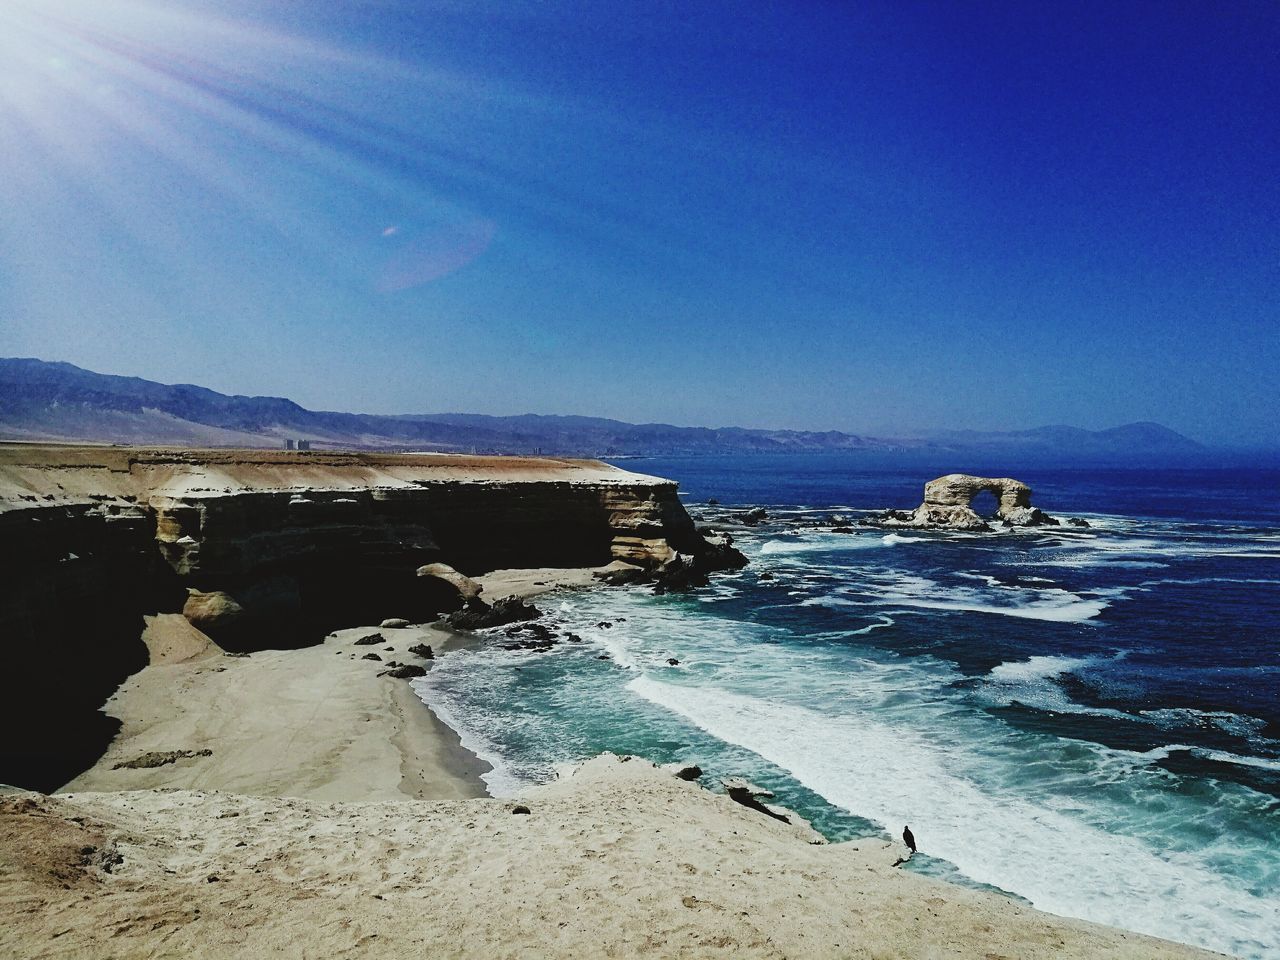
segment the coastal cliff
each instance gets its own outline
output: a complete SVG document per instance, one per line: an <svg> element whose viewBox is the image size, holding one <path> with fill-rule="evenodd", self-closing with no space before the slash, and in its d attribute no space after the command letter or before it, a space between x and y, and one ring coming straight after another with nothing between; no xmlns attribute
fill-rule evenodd
<svg viewBox="0 0 1280 960"><path fill-rule="evenodd" d="M115 728L97 709L123 679L145 665L144 616L181 613L227 651L315 644L332 630L396 616L422 622L461 603L439 578L417 574L424 565L443 562L468 576L511 567L598 567L617 561L656 571L680 556L712 569L726 560L726 548L703 539L680 503L674 482L620 470L595 461L526 458L184 450L16 445L0 447L0 569L7 587L0 598L0 628L18 695L7 700L5 722L33 731L22 746L5 747L6 779L50 790L93 760Z"/></svg>

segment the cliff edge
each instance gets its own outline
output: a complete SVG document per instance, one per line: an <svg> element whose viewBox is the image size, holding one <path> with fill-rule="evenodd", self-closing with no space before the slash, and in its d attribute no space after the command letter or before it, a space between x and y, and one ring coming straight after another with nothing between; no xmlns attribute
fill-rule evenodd
<svg viewBox="0 0 1280 960"><path fill-rule="evenodd" d="M676 483L584 460L444 455L166 449L0 444L0 568L6 587L0 598L0 634L9 657L11 686L3 721L33 733L4 747L2 780L50 790L93 761L115 728L97 709L122 680L146 664L143 616L179 613L229 652L318 643L329 631L397 616L421 623L461 605L464 599L446 579L419 573L443 563L469 577L505 567L600 567L619 560L647 572L691 563L704 571L741 563L729 544L703 539L680 503Z"/></svg>

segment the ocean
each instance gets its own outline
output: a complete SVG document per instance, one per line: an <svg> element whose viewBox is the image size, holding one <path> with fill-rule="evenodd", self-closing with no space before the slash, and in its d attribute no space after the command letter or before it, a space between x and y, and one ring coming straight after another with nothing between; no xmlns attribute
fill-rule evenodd
<svg viewBox="0 0 1280 960"><path fill-rule="evenodd" d="M736 539L751 565L690 596L655 596L645 588L608 588L542 597L539 606L585 640L542 654L501 649L500 634L474 648L441 655L414 688L492 766L488 789L499 797L553 777L558 767L606 750L701 765L710 778L741 774L769 789L833 840L914 832L921 852L906 869L1015 896L1039 908L1249 957L1280 958L1280 471L1022 470L1006 465L964 465L967 472L1016 477L1032 485L1035 504L1054 516L1083 518L1092 525L978 534L859 529L846 534L799 526L799 521L919 504L924 481L958 467L869 470L845 456L760 456L626 460L624 469L677 479L692 513L716 514L706 501L765 507L773 522Z"/></svg>

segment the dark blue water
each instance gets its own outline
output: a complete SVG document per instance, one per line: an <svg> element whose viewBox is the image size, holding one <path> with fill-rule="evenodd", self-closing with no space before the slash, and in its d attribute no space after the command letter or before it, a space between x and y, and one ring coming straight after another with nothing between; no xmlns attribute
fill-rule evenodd
<svg viewBox="0 0 1280 960"><path fill-rule="evenodd" d="M1023 478L1048 513L1086 518L1093 526L979 534L870 530L842 533L781 522L740 539L752 565L692 597L655 597L641 590L609 589L555 597L556 615L589 642L545 656L487 647L441 658L419 689L463 734L464 741L496 763L490 789L503 793L552 775L555 766L607 750L699 763L716 775L743 773L763 782L833 838L897 831L910 822L924 852L912 869L1009 891L1042 908L1250 956L1280 957L1280 472L1040 471L952 464L908 472L869 472L838 456L626 460L625 469L679 479L694 511L711 496L726 504L764 505L782 521L918 504L924 479L957 469Z"/></svg>

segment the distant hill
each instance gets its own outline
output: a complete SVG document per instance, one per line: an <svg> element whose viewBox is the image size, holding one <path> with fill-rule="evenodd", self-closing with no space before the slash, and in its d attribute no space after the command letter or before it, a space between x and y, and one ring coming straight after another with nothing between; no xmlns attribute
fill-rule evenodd
<svg viewBox="0 0 1280 960"><path fill-rule="evenodd" d="M1015 432L944 431L913 439L875 438L833 431L825 432L637 424L595 417L526 415L504 417L458 413L385 416L309 410L285 398L230 396L191 384L166 385L138 378L98 374L67 363L25 359L0 359L0 439L85 440L116 443L161 443L182 445L276 447L288 438L309 440L315 448L410 449L611 457L696 454L857 452L907 458L961 454L977 458L1115 462L1193 458L1205 452L1201 444L1156 423L1133 423L1097 432L1069 426L1050 426Z"/></svg>

